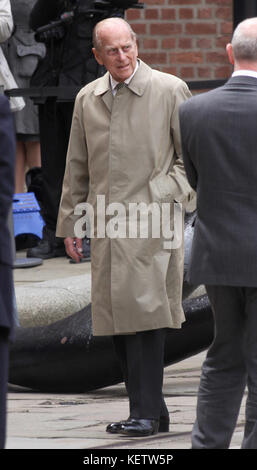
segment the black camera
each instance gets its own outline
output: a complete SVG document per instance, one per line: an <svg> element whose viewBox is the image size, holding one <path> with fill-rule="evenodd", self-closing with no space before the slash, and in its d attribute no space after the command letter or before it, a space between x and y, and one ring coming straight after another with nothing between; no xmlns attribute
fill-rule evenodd
<svg viewBox="0 0 257 470"><path fill-rule="evenodd" d="M144 4L137 1L139 0L76 0L73 3L73 8L69 11L63 13L57 21L54 21L37 29L35 35L35 39L40 42L46 42L54 40L60 40L64 37L66 28L74 19L76 15L82 16L86 19L102 19L104 15L108 16L108 12L117 9L117 11L124 11L131 8L144 8Z"/></svg>

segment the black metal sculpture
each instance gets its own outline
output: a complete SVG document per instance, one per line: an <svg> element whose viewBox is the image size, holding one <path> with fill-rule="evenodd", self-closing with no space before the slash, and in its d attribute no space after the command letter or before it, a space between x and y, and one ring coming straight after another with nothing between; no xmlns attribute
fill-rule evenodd
<svg viewBox="0 0 257 470"><path fill-rule="evenodd" d="M113 346L111 337L93 337L91 326L91 304L85 308L65 319L47 326L31 328L21 328L18 332L16 341L10 352L10 368L9 379L10 383L27 387L38 390L52 392L64 392L80 393L116 384L122 381L122 375ZM193 299L184 301L186 320L181 330L168 330L165 348L165 366L169 365L206 349L212 340L213 331L211 310L206 295Z"/></svg>
<svg viewBox="0 0 257 470"><path fill-rule="evenodd" d="M111 336L93 337L91 315L91 303L83 309L61 320L46 326L18 329L15 342L10 349L10 364L9 379L10 383L23 386L42 391L55 392L67 392L80 393L116 384L122 381L122 374L115 354ZM186 319L181 330L172 329L168 330L165 346L165 366L170 365L206 349L212 341L213 335L213 319L210 306L206 295L189 299L188 297L195 287L188 285L184 278L183 303ZM187 269L193 234L194 214L186 217L185 228L185 276Z"/></svg>

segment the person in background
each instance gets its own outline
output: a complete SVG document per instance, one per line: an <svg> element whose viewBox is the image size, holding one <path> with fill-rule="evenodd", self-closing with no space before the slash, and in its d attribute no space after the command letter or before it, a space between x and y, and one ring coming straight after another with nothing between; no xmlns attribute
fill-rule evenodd
<svg viewBox="0 0 257 470"><path fill-rule="evenodd" d="M257 449L257 183L257 132L257 18L251 18L240 23L234 31L231 43L226 46L229 60L234 67L233 75L224 86L192 98L180 107L180 121L183 153L186 172L191 185L197 192L197 213L188 279L191 284L204 284L213 310L215 323L215 338L207 353L202 369L197 406L197 414L192 434L192 449L222 449L229 448L246 386L248 386L248 395L246 403L246 419L242 444L243 449Z"/></svg>
<svg viewBox="0 0 257 470"><path fill-rule="evenodd" d="M0 0L0 41L1 43L8 39L12 33L13 29L13 19L12 15L11 10L10 0Z"/></svg>
<svg viewBox="0 0 257 470"><path fill-rule="evenodd" d="M3 46L3 51L8 62L10 69L19 88L29 88L30 84L30 79L38 64L39 60L43 58L45 54L45 46L39 43L35 40L34 33L29 27L29 23L30 13L34 5L36 0L10 0L14 24L14 29L12 35ZM41 166L41 158L39 128L38 115L38 110L29 97L24 97L26 105L21 111L17 111L14 115L16 132L16 158L15 181L15 193L22 193L26 191L25 178L25 174L28 169Z"/></svg>
<svg viewBox="0 0 257 470"><path fill-rule="evenodd" d="M10 0L0 0L0 42L1 46L11 35L13 30L13 19L11 9ZM1 89L0 91L2 94L5 88L6 77L8 77L9 69L6 72L6 63L5 58L3 54L2 47L0 47L0 85Z"/></svg>

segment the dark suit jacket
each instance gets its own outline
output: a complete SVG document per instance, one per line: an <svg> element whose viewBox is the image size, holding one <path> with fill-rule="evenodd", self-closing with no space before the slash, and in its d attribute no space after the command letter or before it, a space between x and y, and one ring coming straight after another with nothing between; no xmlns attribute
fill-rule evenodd
<svg viewBox="0 0 257 470"><path fill-rule="evenodd" d="M7 223L8 215L11 208L14 190L14 174L15 152L15 135L14 131L13 118L11 114L8 101L5 96L0 95L0 326L11 330L13 325L13 296L12 275L11 271L13 263L13 258L11 241Z"/></svg>
<svg viewBox="0 0 257 470"><path fill-rule="evenodd" d="M193 284L202 284L248 286L257 286L257 78L241 76L231 78L224 86L190 99L181 106L180 117L184 162L187 175L191 186L197 190L197 216L188 279Z"/></svg>

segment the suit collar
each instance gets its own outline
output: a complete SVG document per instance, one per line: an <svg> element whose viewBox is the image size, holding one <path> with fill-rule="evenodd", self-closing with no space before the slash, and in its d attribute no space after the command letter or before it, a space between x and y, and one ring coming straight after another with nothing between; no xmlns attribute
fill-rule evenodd
<svg viewBox="0 0 257 470"><path fill-rule="evenodd" d="M256 86L257 88L257 78L249 76L243 75L237 75L239 76L234 76L229 79L226 83L225 86L240 85L247 85Z"/></svg>
<svg viewBox="0 0 257 470"><path fill-rule="evenodd" d="M245 70L241 69L240 70L234 71L232 75L232 77L237 76L248 76L252 77L257 78L257 71L244 69Z"/></svg>

